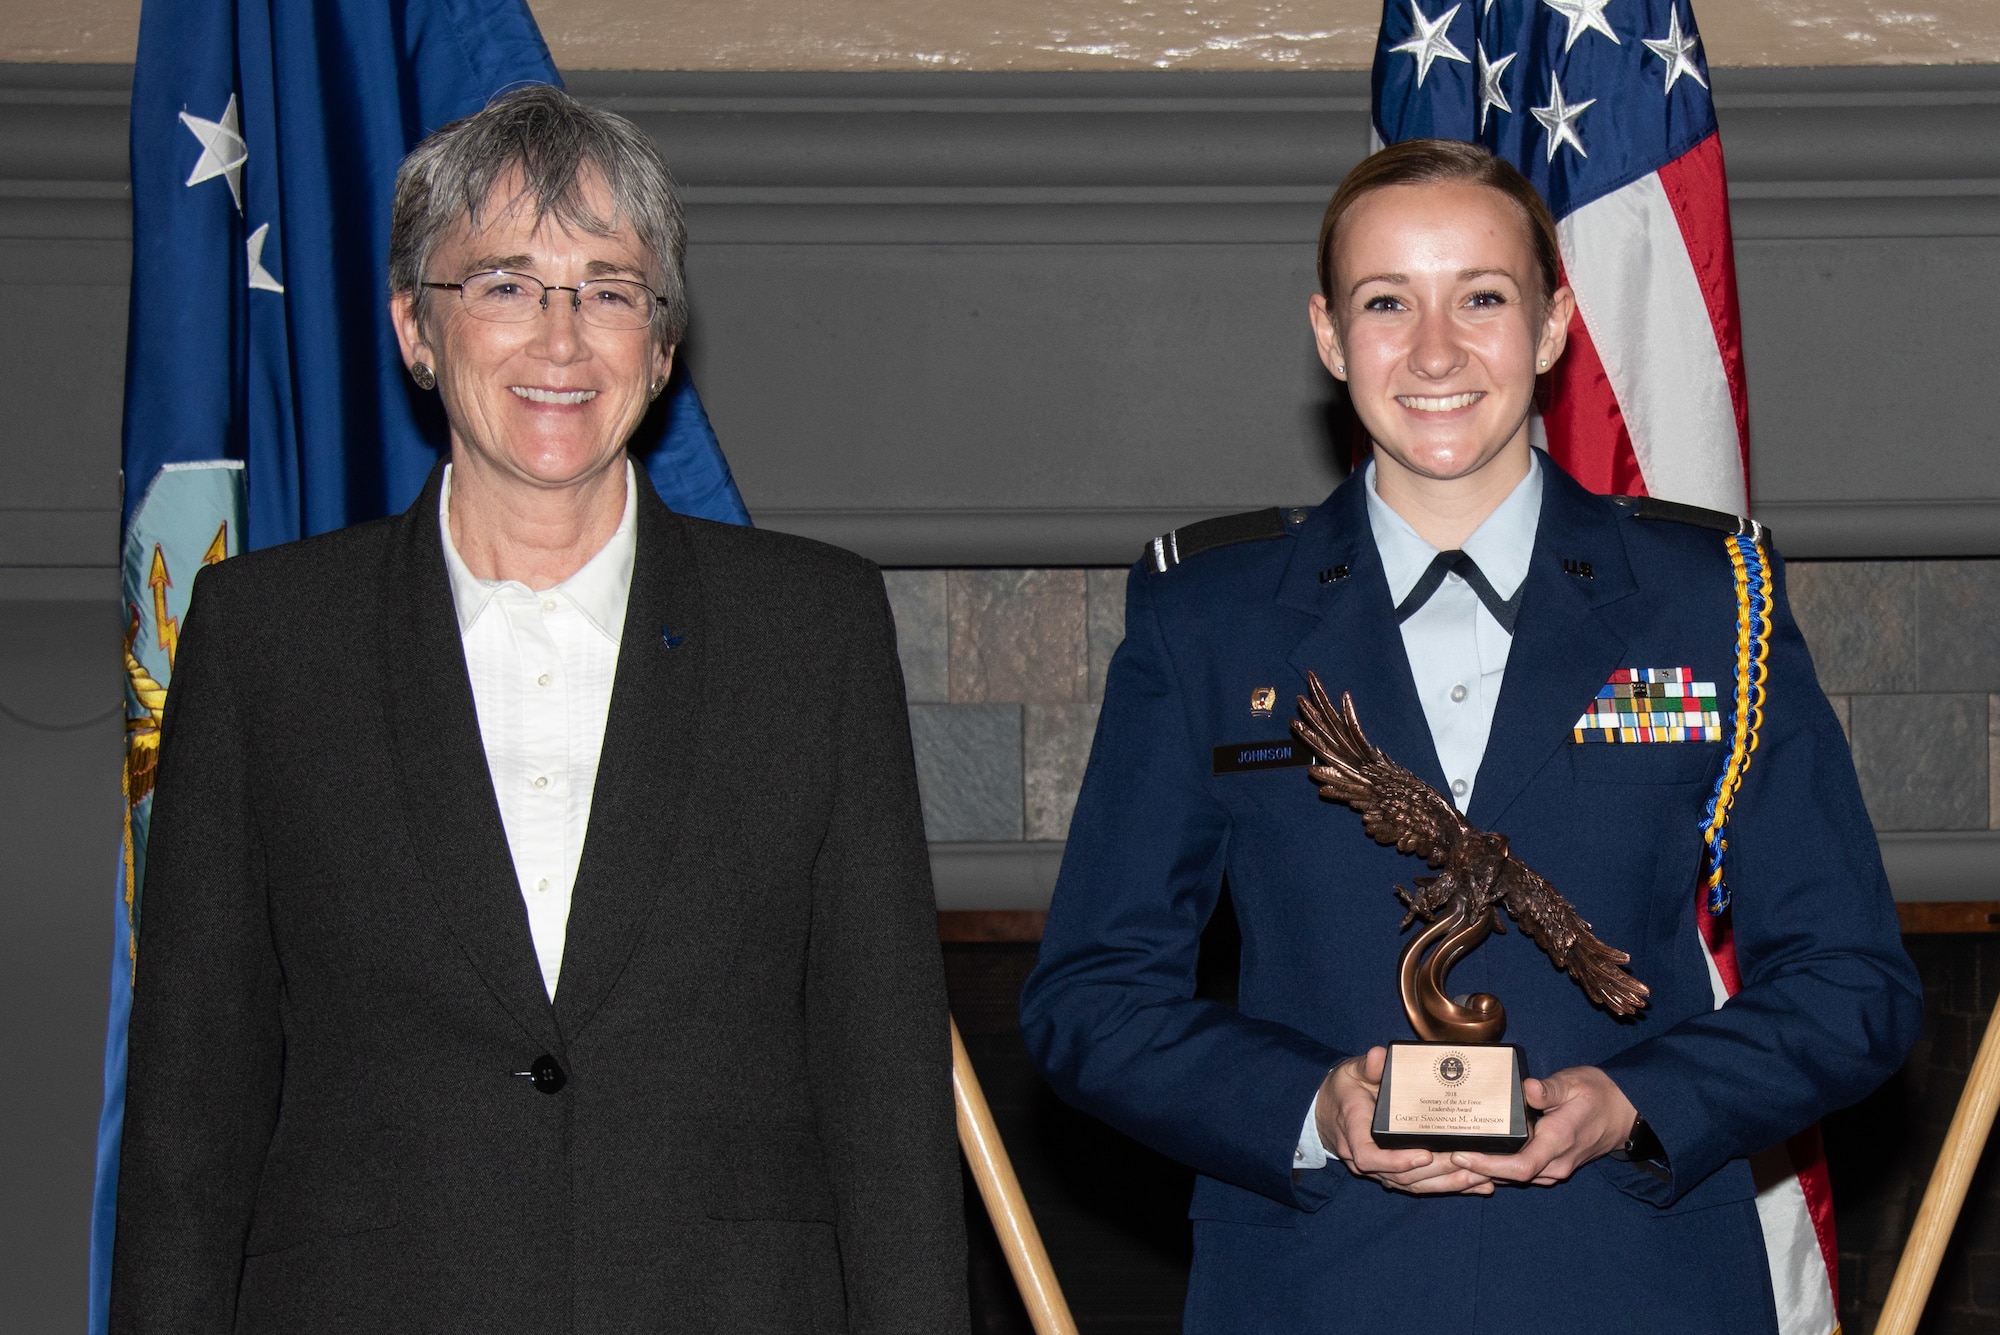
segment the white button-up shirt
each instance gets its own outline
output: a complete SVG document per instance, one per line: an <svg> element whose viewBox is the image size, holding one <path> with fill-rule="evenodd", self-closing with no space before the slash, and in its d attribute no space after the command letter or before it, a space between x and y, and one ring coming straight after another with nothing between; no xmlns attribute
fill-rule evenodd
<svg viewBox="0 0 2000 1335"><path fill-rule="evenodd" d="M517 581L490 581L474 577L455 548L449 526L452 468L445 469L437 517L486 759L549 999L556 995L574 883L581 858L610 700L636 553L636 485L628 460L624 511L618 528L602 549L564 582L538 593Z"/></svg>
<svg viewBox="0 0 2000 1335"><path fill-rule="evenodd" d="M1401 624L1401 635L1429 730L1454 803L1462 811L1467 808L1489 736L1512 639L1462 577L1450 573L1422 607ZM1540 514L1543 484L1539 452L1532 450L1529 473L1462 545L1503 601L1512 598L1527 576ZM1378 495L1372 459L1364 479L1369 520L1394 605L1400 605L1439 553ZM1329 1157L1317 1133L1316 1096L1306 1115L1294 1161L1295 1169L1323 1169Z"/></svg>
<svg viewBox="0 0 2000 1335"><path fill-rule="evenodd" d="M1428 600L1401 625L1401 634L1429 730L1453 801L1461 812L1467 809L1487 742L1512 639L1460 575L1449 573ZM1537 452L1532 450L1528 473L1461 546L1502 600L1511 599L1526 578L1540 512L1542 473ZM1394 605L1400 605L1439 554L1377 493L1374 462L1370 461L1365 479L1368 516Z"/></svg>

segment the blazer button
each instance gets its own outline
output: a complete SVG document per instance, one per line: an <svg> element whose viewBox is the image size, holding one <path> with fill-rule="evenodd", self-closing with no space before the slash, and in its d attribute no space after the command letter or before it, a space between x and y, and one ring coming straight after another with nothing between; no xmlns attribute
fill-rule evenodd
<svg viewBox="0 0 2000 1335"><path fill-rule="evenodd" d="M512 1072L514 1076L529 1079L536 1089L546 1094L556 1094L566 1086L567 1076L558 1062L550 1054L544 1054L535 1059L529 1070Z"/></svg>

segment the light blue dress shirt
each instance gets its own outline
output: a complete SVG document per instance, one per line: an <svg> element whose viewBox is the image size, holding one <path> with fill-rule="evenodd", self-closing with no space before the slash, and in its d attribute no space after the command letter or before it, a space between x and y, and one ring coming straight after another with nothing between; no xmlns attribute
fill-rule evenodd
<svg viewBox="0 0 2000 1335"><path fill-rule="evenodd" d="M1489 735L1512 638L1463 579L1451 573L1422 606L1400 625L1403 643L1440 765L1449 785L1449 794L1460 811L1467 809ZM1540 514L1543 483L1539 452L1530 450L1531 465L1525 477L1462 545L1503 600L1512 598L1526 578ZM1439 554L1377 493L1374 461L1370 460L1365 478L1368 517L1394 605L1400 605ZM1329 1157L1316 1132L1316 1097L1306 1115L1294 1161L1295 1169L1323 1168Z"/></svg>

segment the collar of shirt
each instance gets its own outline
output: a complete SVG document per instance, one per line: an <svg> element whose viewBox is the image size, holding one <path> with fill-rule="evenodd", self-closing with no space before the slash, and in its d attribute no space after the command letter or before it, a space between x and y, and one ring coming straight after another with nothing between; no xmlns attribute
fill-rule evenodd
<svg viewBox="0 0 2000 1335"><path fill-rule="evenodd" d="M1539 518L1543 485L1539 451L1530 449L1531 465L1525 477L1464 542L1462 549L1473 558L1494 589L1503 599L1512 597L1527 575ZM1438 552L1378 495L1374 462L1371 458L1364 479L1369 520L1394 604L1400 604L1428 569Z"/></svg>
<svg viewBox="0 0 2000 1335"><path fill-rule="evenodd" d="M620 642L636 553L636 482L633 464L627 459L625 507L618 527L605 545L568 579L536 595L519 581L494 581L477 578L468 568L454 545L448 520L453 468L447 463L441 485L438 520L456 615L463 636L475 625L498 592L508 588L544 598L560 598L575 608L589 623L614 644Z"/></svg>

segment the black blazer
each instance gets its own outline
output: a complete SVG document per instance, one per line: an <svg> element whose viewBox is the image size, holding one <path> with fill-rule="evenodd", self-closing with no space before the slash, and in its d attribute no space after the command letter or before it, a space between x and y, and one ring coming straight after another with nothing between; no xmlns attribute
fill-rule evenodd
<svg viewBox="0 0 2000 1335"><path fill-rule="evenodd" d="M640 474L635 572L556 1002L546 998L481 744L436 522L440 469L405 515L220 563L198 578L170 693L142 907L110 1317L114 1332L516 1331L947 1332L967 1329L963 1232L943 982L893 627L878 571L861 558L802 539L675 516ZM564 1079L522 1078L546 1055Z"/></svg>

